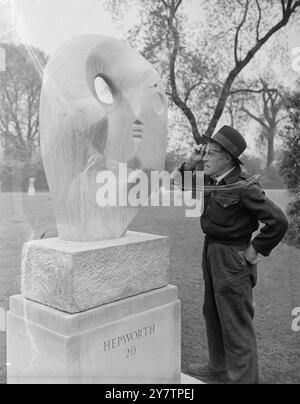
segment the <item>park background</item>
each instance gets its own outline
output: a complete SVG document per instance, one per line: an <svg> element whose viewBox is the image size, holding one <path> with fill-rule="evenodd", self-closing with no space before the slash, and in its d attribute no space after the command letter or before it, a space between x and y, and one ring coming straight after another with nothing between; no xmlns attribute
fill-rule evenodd
<svg viewBox="0 0 300 404"><path fill-rule="evenodd" d="M20 293L21 253L23 242L55 233L55 223L40 151L38 110L43 71L48 59L63 42L75 36L91 33L116 37L125 40L152 62L164 80L169 102L169 124L166 169L172 171L188 158L196 144L201 142L204 134L211 134L224 124L230 124L244 134L249 146L248 150L242 158L248 174L261 174L261 183L269 197L287 213L290 221L290 230L284 241L268 259L264 259L260 265L260 280L255 293L256 316L262 383L300 383L300 347L299 334L292 330L292 309L300 306L300 199L299 194L300 172L300 2L287 0L156 0L20 0L0 3L0 243L0 307L8 310L8 296ZM202 316L203 284L201 273L201 260L203 236L198 219L187 219L181 208L151 208L142 210L130 227L133 230L165 235L171 238L170 283L178 285L183 307L183 370L191 361L206 361L206 335ZM5 382L5 334L0 332L0 382ZM36 196L27 196L29 179L35 177Z"/></svg>

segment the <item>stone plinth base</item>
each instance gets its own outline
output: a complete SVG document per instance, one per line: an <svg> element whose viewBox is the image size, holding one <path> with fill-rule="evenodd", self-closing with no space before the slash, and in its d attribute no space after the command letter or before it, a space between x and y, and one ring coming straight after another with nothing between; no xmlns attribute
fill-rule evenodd
<svg viewBox="0 0 300 404"><path fill-rule="evenodd" d="M182 372L181 379L181 384L187 384L185 385L194 384L206 384L201 381L195 378L190 376L183 373Z"/></svg>
<svg viewBox="0 0 300 404"><path fill-rule="evenodd" d="M7 315L7 346L8 384L81 384L85 383L114 384L127 384L131 383L144 384L181 384L181 326L180 303L178 299L176 287L169 286L164 288L119 301L78 314L69 314L25 299L21 296L12 297L10 301L10 310Z"/></svg>
<svg viewBox="0 0 300 404"><path fill-rule="evenodd" d="M68 242L57 239L59 238L34 241L25 244L23 249L22 266L22 293L26 298L68 313L77 313L135 295L168 286L167 270L169 265L169 240L165 237L133 232L127 232L126 236L120 239L97 242Z"/></svg>

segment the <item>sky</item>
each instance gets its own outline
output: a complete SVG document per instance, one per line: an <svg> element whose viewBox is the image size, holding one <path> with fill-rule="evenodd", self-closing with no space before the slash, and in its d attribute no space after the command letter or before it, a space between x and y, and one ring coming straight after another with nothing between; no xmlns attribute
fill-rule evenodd
<svg viewBox="0 0 300 404"><path fill-rule="evenodd" d="M50 55L64 42L72 37L90 33L101 34L117 37L120 37L120 33L116 28L110 15L103 9L101 0L19 0L15 2L14 14L10 12L11 4L6 4L1 7L1 0L0 1L0 17L3 11L5 17L14 26L18 26L18 34L22 36L21 41L27 41L32 45L40 48Z"/></svg>
<svg viewBox="0 0 300 404"><path fill-rule="evenodd" d="M103 8L104 0L0 0L0 18L10 22L11 26L18 26L22 37L22 41L26 40L33 45L41 48L51 55L61 44L70 38L76 36L89 33L100 34L122 38L123 32L113 21L111 15ZM200 21L202 16L201 7L201 2L194 0L190 0L186 9L191 21ZM297 29L291 30L289 34L289 39L290 49L300 46L300 25ZM133 11L123 22L124 29L135 21L135 15ZM15 13L11 12L13 2Z"/></svg>
<svg viewBox="0 0 300 404"><path fill-rule="evenodd" d="M133 9L130 15L127 15L120 28L114 21L111 16L103 7L104 0L0 0L0 41L6 37L5 32L17 26L17 30L10 34L15 42L24 42L40 48L50 55L61 45L70 38L84 34L100 34L114 37L122 39L126 30L136 21L136 16ZM197 22L203 18L203 14L201 8L201 2L198 0L190 0L186 9L190 22ZM291 55L294 48L300 47L300 23L298 28L291 29L289 32L289 47ZM5 20L8 25L4 30L1 20ZM248 140L253 143L253 139ZM254 144L250 145L253 149Z"/></svg>

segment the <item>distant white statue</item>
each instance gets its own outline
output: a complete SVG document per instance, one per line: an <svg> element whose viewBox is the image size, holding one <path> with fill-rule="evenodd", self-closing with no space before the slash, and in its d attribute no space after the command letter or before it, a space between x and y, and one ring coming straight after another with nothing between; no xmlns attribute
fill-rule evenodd
<svg viewBox="0 0 300 404"><path fill-rule="evenodd" d="M28 195L30 196L34 196L36 195L35 182L35 177L34 179L33 177L29 179Z"/></svg>
<svg viewBox="0 0 300 404"><path fill-rule="evenodd" d="M127 163L129 171L140 170L150 175L151 171L164 169L167 140L167 100L165 94L165 89L159 76L151 64L129 46L122 41L101 36L89 35L70 40L57 51L46 66L40 104L40 125L41 145L45 170L51 194L60 239L72 241L87 241L109 239L122 237L138 212L137 208L122 206L100 208L95 199L100 186L96 180L98 173L104 171L110 171L118 175L119 163Z"/></svg>

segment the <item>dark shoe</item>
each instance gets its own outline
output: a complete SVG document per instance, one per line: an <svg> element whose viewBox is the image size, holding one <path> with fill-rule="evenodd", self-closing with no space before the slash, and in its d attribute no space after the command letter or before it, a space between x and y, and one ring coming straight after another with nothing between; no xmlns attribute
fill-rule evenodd
<svg viewBox="0 0 300 404"><path fill-rule="evenodd" d="M213 370L209 365L203 366L199 364L192 364L188 366L188 372L192 375L197 377L203 381L203 382L210 383L227 383L228 381L227 371L217 371Z"/></svg>

